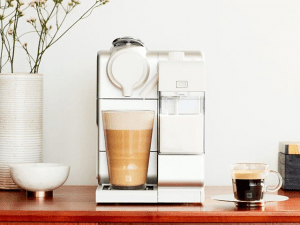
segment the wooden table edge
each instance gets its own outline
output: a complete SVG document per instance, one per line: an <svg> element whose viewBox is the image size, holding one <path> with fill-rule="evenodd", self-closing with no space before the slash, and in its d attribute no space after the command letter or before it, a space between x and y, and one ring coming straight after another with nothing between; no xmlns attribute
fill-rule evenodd
<svg viewBox="0 0 300 225"><path fill-rule="evenodd" d="M128 212L114 211L99 211L95 212L89 211L10 211L0 211L0 222L95 222L118 223L128 223L132 222L141 223L165 223L169 222L176 223L229 223L274 223L279 222L283 223L300 222L300 211L274 212L253 212L249 211L237 212L162 212L148 211L138 212L132 211Z"/></svg>

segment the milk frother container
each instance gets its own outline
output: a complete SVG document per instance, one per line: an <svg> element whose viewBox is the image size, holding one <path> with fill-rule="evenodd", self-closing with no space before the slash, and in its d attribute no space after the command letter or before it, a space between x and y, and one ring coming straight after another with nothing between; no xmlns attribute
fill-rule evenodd
<svg viewBox="0 0 300 225"><path fill-rule="evenodd" d="M205 82L203 54L199 51L148 51L143 42L133 37L122 37L114 40L110 51L99 51L97 58L97 122L98 128L97 173L98 187L96 191L96 203L197 203L204 201L204 156L205 150L204 146L205 110ZM149 159L149 163L145 188L141 190L114 190L109 181L108 167L102 116L101 112L106 110L150 110L155 112Z"/></svg>

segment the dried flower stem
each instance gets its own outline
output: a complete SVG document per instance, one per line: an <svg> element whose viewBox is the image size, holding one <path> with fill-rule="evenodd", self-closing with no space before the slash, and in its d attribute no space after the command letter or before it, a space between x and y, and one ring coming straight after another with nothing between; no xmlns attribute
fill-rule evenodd
<svg viewBox="0 0 300 225"><path fill-rule="evenodd" d="M2 71L4 66L8 63L10 63L10 68L11 72L14 72L15 57L17 45L20 45L27 55L30 68L30 73L38 73L41 62L45 51L53 45L59 40L73 27L81 20L87 18L92 13L94 9L107 3L110 0L95 0L95 3L89 8L73 23L64 31L60 32L68 14L80 3L78 0L71 0L66 7L63 4L63 0L52 0L54 4L51 7L49 11L47 11L48 6L46 4L48 0L32 0L28 6L22 9L20 8L25 4L20 0L5 0L5 4L3 6L0 1L0 10L2 10L2 14L0 14L0 29L1 39L0 62L0 74ZM30 18L26 21L31 24L33 29L24 33L19 36L18 30L20 18L24 16L24 11L29 8L33 8L36 12L37 18ZM36 44L36 54L34 58L28 47L34 46L22 41L25 35L36 33L38 37L38 41ZM59 21L58 13L61 8L65 15ZM50 24L53 18L55 18L55 26L54 27ZM14 10L5 16L5 14L8 9L12 9ZM7 58L4 62L4 56L7 52Z"/></svg>

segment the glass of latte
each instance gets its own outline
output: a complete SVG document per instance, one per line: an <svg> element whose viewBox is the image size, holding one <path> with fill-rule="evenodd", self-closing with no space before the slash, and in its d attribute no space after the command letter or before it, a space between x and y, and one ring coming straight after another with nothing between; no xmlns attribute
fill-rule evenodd
<svg viewBox="0 0 300 225"><path fill-rule="evenodd" d="M144 189L146 181L147 175L153 127L155 111L111 111L102 111L103 124L105 139L109 177L110 185L111 183L113 189L128 189L126 190Z"/></svg>
<svg viewBox="0 0 300 225"><path fill-rule="evenodd" d="M270 170L268 164L256 163L239 163L231 165L231 171L233 187L234 196L237 200L244 201L259 201L263 199L264 192L274 192L281 188L282 182L282 178L280 174L274 170ZM265 179L269 174L273 174L278 177L278 182L276 186L269 186L265 185Z"/></svg>

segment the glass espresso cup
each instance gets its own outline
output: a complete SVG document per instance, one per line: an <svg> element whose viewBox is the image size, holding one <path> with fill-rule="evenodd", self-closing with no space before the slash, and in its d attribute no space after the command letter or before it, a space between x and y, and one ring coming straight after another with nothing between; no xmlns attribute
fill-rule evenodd
<svg viewBox="0 0 300 225"><path fill-rule="evenodd" d="M231 171L233 187L234 196L237 200L244 201L258 201L263 199L263 195L266 191L270 192L274 192L281 188L282 183L282 179L281 175L277 172L269 169L269 167L267 164L255 163L239 163L231 165ZM278 183L275 187L265 186L265 179L269 174L273 174L278 177Z"/></svg>
<svg viewBox="0 0 300 225"><path fill-rule="evenodd" d="M143 189L146 183L150 150L155 111L102 111L103 124L105 139L107 158L109 177L110 185L111 183L113 189L124 189L128 190Z"/></svg>

